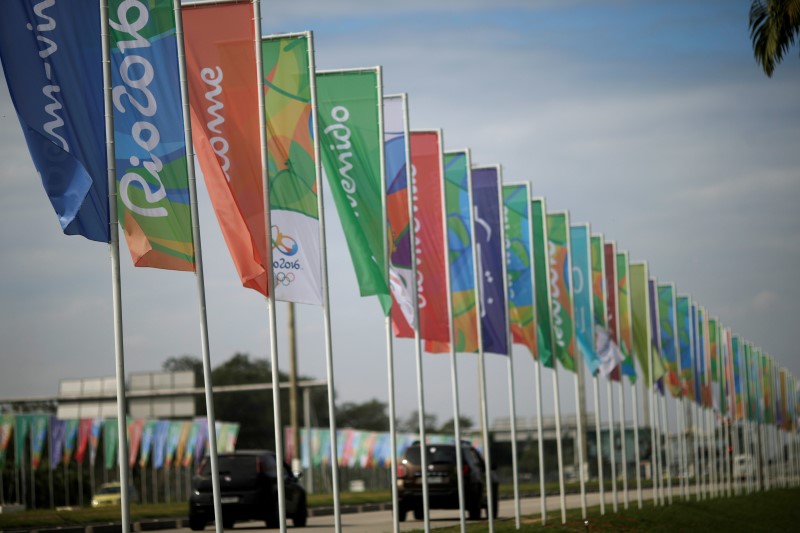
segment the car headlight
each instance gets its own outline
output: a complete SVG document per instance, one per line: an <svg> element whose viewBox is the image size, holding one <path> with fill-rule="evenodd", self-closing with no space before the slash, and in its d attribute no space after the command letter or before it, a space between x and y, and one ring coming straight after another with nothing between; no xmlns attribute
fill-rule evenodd
<svg viewBox="0 0 800 533"><path fill-rule="evenodd" d="M92 499L92 503L91 501L92 506L96 506L100 504L99 503L97 499Z"/></svg>

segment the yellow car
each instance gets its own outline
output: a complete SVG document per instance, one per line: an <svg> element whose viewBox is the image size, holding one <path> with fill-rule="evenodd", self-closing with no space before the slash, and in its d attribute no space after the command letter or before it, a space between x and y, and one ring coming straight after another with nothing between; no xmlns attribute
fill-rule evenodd
<svg viewBox="0 0 800 533"><path fill-rule="evenodd" d="M117 482L108 483L102 484L94 495L91 502L92 507L99 507L120 505L121 501L121 485ZM132 485L129 489L129 497L132 504L138 502L138 495L134 487Z"/></svg>

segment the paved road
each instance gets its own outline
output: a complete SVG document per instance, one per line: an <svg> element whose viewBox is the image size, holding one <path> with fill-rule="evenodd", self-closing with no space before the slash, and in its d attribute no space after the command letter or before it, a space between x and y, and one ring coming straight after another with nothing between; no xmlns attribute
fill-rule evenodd
<svg viewBox="0 0 800 533"><path fill-rule="evenodd" d="M342 515L342 529L349 533L371 533L392 532L392 512L389 510ZM330 516L310 517L305 528L292 528L290 520L288 526L292 531L303 532L312 532L333 531L334 517ZM447 510L431 510L431 528L437 528L458 525L459 523L457 511ZM560 508L559 497L556 495L547 497L548 523L560 523ZM540 509L540 498L522 498L521 503L521 515L539 514ZM514 517L514 500L501 500L499 513L501 519ZM408 513L408 521L400 524L402 532L423 528L423 522L414 520L412 514ZM260 522L245 522L236 524L235 530L249 531L264 530L264 524ZM568 494L566 498L567 508L580 508L580 494ZM587 494L587 506L600 505L599 493ZM629 491L629 505L634 509L637 505L636 490ZM611 493L605 493L606 512L612 512ZM652 490L643 489L643 500L652 499ZM619 510L623 509L622 491L619 491ZM539 516L527 519L528 523L539 522ZM679 498L679 490L674 490L674 498ZM212 533L214 528L210 525L205 530ZM189 532L188 528L171 531Z"/></svg>

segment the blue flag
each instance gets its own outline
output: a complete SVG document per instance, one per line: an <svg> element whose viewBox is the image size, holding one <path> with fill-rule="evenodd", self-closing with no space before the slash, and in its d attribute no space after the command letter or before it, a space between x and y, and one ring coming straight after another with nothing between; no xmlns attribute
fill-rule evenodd
<svg viewBox="0 0 800 533"><path fill-rule="evenodd" d="M578 347L591 374L594 375L600 366L600 361L594 347L593 295L592 290L590 239L589 231L587 225L570 226L570 253L572 264L573 302L575 317L575 325Z"/></svg>
<svg viewBox="0 0 800 533"><path fill-rule="evenodd" d="M95 0L4 0L0 20L0 57L8 86L31 156L64 233L71 235L81 235L93 241L110 242L108 187L105 145L99 2Z"/></svg>
<svg viewBox="0 0 800 533"><path fill-rule="evenodd" d="M478 255L479 293L481 298L480 315L480 324L484 351L504 355L509 355L507 314L503 275L504 245L502 241L500 201L500 180L497 166L472 169L473 204L475 241Z"/></svg>

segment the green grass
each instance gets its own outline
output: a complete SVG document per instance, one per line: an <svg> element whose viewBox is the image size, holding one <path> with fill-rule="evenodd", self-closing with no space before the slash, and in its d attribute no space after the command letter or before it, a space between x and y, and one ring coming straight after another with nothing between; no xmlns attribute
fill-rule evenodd
<svg viewBox="0 0 800 533"><path fill-rule="evenodd" d="M32 510L6 514L0 514L0 529L7 529L27 527L50 527L120 521L120 508L115 506L100 508L82 508L69 511L58 511L50 509ZM182 503L163 504L135 504L131 506L131 516L133 521L152 518L164 518L185 516L187 512L187 503Z"/></svg>
<svg viewBox="0 0 800 533"><path fill-rule="evenodd" d="M608 511L605 516L600 516L598 507L589 509L587 527L581 517L579 509L568 511L566 525L560 525L560 512L550 513L550 524L542 526L538 515L523 517L521 531L569 532L574 533L617 532L649 532L662 533L685 532L714 532L737 533L798 531L800 520L800 488L777 490L730 498L685 502L676 499L672 506L654 507L652 502L645 502L643 510L633 508L616 514ZM496 521L494 530L499 533L517 532L513 518ZM489 531L485 523L468 524L468 531L475 533ZM460 531L457 527L436 530L445 533Z"/></svg>

